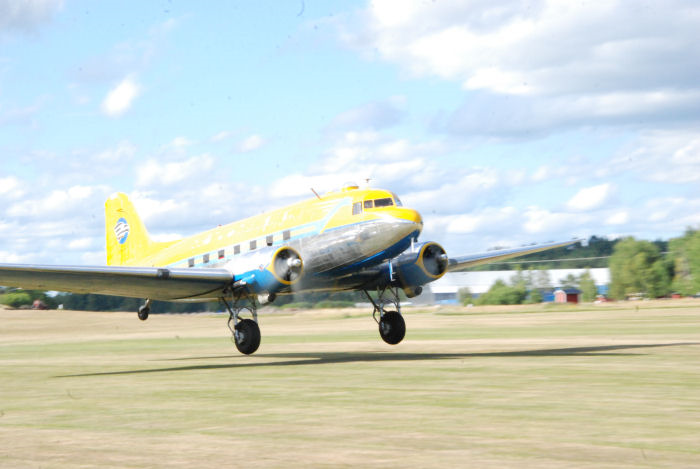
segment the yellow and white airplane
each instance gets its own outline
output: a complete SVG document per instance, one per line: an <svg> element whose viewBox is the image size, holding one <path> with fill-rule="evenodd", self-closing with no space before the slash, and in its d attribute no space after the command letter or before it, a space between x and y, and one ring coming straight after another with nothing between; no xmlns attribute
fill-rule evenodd
<svg viewBox="0 0 700 469"><path fill-rule="evenodd" d="M420 294L424 285L440 278L446 272L572 244L575 240L494 251L458 257L448 257L443 248L435 242L417 242L424 223L416 210L405 207L393 192L350 184L338 191L255 216L176 241L153 242L126 194L118 193L110 197L105 204L107 266L61 266L0 264L0 285L39 289L145 298L145 303L137 313L142 321L148 318L151 300L180 301L222 300L229 312L229 325L239 352L252 355L258 348L261 338L257 314L258 303L274 301L276 295L304 291L362 290L374 307L373 315L383 341L397 345L405 336L405 323L400 311L399 288L410 298ZM377 298L373 299L368 292L377 290ZM253 318L240 318L244 314Z"/></svg>

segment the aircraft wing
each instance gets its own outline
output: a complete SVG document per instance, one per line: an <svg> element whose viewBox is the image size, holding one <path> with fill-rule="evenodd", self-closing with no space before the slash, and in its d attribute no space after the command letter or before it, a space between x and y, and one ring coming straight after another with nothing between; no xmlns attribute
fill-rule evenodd
<svg viewBox="0 0 700 469"><path fill-rule="evenodd" d="M574 244L583 240L577 239L565 241L526 246L508 249L490 251L451 258L448 259L447 271L457 271L484 264L491 263L529 254Z"/></svg>
<svg viewBox="0 0 700 469"><path fill-rule="evenodd" d="M169 301L189 299L211 299L221 297L220 292L233 282L233 274L225 269L181 269L149 267L97 266L61 266L0 264L0 286L16 286L29 289L51 290L76 293L90 293Z"/></svg>

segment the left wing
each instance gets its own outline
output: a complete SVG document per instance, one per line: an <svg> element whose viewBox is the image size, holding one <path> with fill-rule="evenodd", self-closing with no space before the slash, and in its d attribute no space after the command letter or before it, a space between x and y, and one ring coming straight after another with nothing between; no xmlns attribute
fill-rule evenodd
<svg viewBox="0 0 700 469"><path fill-rule="evenodd" d="M226 269L186 269L147 267L97 266L64 266L0 264L0 285L20 287L30 289L52 290L79 293L90 293L170 301L193 299L202 300L222 297L222 291L233 283L234 275Z"/></svg>
<svg viewBox="0 0 700 469"><path fill-rule="evenodd" d="M548 243L501 250L497 250L474 254L461 256L448 259L447 271L456 271L484 264L491 263L525 255L566 246L582 241L581 239L574 239L572 240Z"/></svg>

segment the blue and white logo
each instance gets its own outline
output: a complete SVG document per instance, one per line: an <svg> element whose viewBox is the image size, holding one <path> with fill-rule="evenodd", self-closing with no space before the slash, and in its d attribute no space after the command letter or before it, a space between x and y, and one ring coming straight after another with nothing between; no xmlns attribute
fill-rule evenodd
<svg viewBox="0 0 700 469"><path fill-rule="evenodd" d="M114 232L119 243L120 244L124 244L128 238L129 232L129 226L127 222L124 218L120 218L117 222L114 228Z"/></svg>

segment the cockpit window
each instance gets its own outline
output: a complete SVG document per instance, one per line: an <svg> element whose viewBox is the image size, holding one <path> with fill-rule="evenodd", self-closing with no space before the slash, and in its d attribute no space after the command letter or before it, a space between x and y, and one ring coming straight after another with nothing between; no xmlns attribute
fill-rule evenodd
<svg viewBox="0 0 700 469"><path fill-rule="evenodd" d="M365 209L369 209L373 208L373 201L371 200L368 200L364 201L364 207Z"/></svg>
<svg viewBox="0 0 700 469"><path fill-rule="evenodd" d="M357 215L362 213L362 202L357 202L352 204L352 213L353 215Z"/></svg>
<svg viewBox="0 0 700 469"><path fill-rule="evenodd" d="M378 199L374 200L374 204L376 208L392 206L393 202L392 198L381 198L383 199Z"/></svg>
<svg viewBox="0 0 700 469"><path fill-rule="evenodd" d="M393 197L395 201L396 205L400 207L403 206L402 202L396 194L392 193Z"/></svg>

